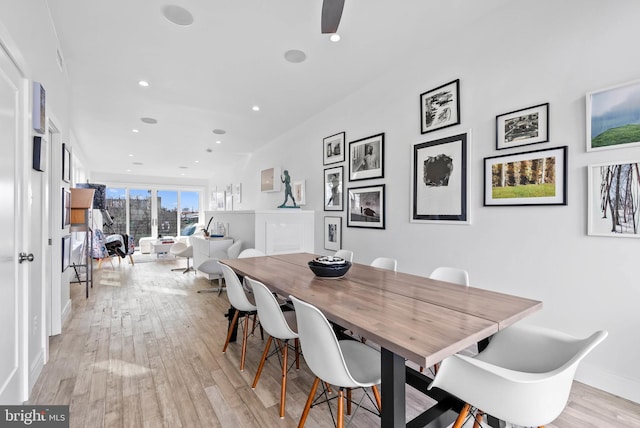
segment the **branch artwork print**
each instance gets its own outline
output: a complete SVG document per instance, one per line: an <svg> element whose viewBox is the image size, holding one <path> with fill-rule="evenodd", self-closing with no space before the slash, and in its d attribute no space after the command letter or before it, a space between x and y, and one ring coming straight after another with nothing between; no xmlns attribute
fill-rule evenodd
<svg viewBox="0 0 640 428"><path fill-rule="evenodd" d="M640 163L629 163L604 166L600 168L601 181L600 186L600 213L602 219L608 219L612 233L621 234L638 234L640 193L640 172L639 167Z"/></svg>

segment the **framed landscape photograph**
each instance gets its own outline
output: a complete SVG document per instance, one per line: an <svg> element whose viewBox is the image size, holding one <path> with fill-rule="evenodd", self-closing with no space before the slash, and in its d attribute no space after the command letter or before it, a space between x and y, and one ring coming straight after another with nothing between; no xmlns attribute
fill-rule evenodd
<svg viewBox="0 0 640 428"><path fill-rule="evenodd" d="M345 132L341 132L325 138L323 140L323 164L327 165L344 161L345 159L344 148L345 150Z"/></svg>
<svg viewBox="0 0 640 428"><path fill-rule="evenodd" d="M468 134L464 133L413 145L412 158L412 212L410 221L417 223L441 223L466 224L470 223L468 196L468 181L469 177L468 166Z"/></svg>
<svg viewBox="0 0 640 428"><path fill-rule="evenodd" d="M343 173L344 169L343 165L338 167L329 168L324 170L324 211L343 211Z"/></svg>
<svg viewBox="0 0 640 428"><path fill-rule="evenodd" d="M484 158L484 206L554 205L567 205L567 146Z"/></svg>
<svg viewBox="0 0 640 428"><path fill-rule="evenodd" d="M333 217L325 216L324 219L324 247L326 250L337 251L341 248L342 242L341 234L342 222L342 217Z"/></svg>
<svg viewBox="0 0 640 428"><path fill-rule="evenodd" d="M496 150L504 149L538 143L547 142L549 138L549 103L543 104L507 113L502 115L496 116Z"/></svg>
<svg viewBox="0 0 640 428"><path fill-rule="evenodd" d="M640 81L628 83L593 92L587 93L586 100L587 151L593 151L631 147L640 145Z"/></svg>
<svg viewBox="0 0 640 428"><path fill-rule="evenodd" d="M348 189L348 208L347 227L353 227L385 229L385 184L372 186L353 188Z"/></svg>
<svg viewBox="0 0 640 428"><path fill-rule="evenodd" d="M354 181L375 178L380 178L384 177L384 133L380 133L375 135L358 140L349 143L349 180Z"/></svg>
<svg viewBox="0 0 640 428"><path fill-rule="evenodd" d="M592 165L588 165L588 234L596 236L623 237L629 237L636 238L640 237L640 212L639 208L640 190L640 161L627 161Z"/></svg>
<svg viewBox="0 0 640 428"><path fill-rule="evenodd" d="M423 134L447 127L456 125L460 123L460 95L459 91L460 81L461 80L457 79L453 81L423 93L420 95L421 133Z"/></svg>

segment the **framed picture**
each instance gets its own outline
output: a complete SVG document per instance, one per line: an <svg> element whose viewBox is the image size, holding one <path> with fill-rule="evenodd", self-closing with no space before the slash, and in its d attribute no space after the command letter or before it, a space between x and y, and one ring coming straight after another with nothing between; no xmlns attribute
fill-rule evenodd
<svg viewBox="0 0 640 428"><path fill-rule="evenodd" d="M297 205L306 205L306 184L305 180L293 181L292 192L294 197Z"/></svg>
<svg viewBox="0 0 640 428"><path fill-rule="evenodd" d="M47 157L46 158L47 151L47 141L43 137L37 136L33 136L33 147L32 166L34 170L45 172Z"/></svg>
<svg viewBox="0 0 640 428"><path fill-rule="evenodd" d="M38 82L33 81L33 96L32 105L33 109L32 114L32 126L35 131L41 134L45 134L46 114L46 95L45 90L42 85Z"/></svg>
<svg viewBox="0 0 640 428"><path fill-rule="evenodd" d="M349 143L349 169L350 171L349 180L354 181L375 178L380 178L384 177L384 133L375 135L358 140Z"/></svg>
<svg viewBox="0 0 640 428"><path fill-rule="evenodd" d="M372 186L353 188L348 189L348 208L347 227L353 227L385 229L385 184Z"/></svg>
<svg viewBox="0 0 640 428"><path fill-rule="evenodd" d="M458 79L423 93L420 95L421 115L421 133L423 134L447 127L456 125L460 123L460 99L459 88L460 80Z"/></svg>
<svg viewBox="0 0 640 428"><path fill-rule="evenodd" d="M567 146L553 148L485 158L484 163L484 206L552 205L567 205Z"/></svg>
<svg viewBox="0 0 640 428"><path fill-rule="evenodd" d="M344 169L343 165L338 167L328 168L324 170L324 211L343 211L343 173Z"/></svg>
<svg viewBox="0 0 640 428"><path fill-rule="evenodd" d="M496 150L505 149L514 147L547 142L549 138L549 103L543 104L507 113L502 115L496 116Z"/></svg>
<svg viewBox="0 0 640 428"><path fill-rule="evenodd" d="M216 203L216 209L219 210L225 210L226 206L226 202L225 193L224 191L216 191L216 199L215 197Z"/></svg>
<svg viewBox="0 0 640 428"><path fill-rule="evenodd" d="M225 210L228 211L232 211L233 209L233 194L234 193L225 191L226 192L223 192L225 196Z"/></svg>
<svg viewBox="0 0 640 428"><path fill-rule="evenodd" d="M619 162L588 165L588 234L597 236L628 237L636 238L640 237L640 211L639 207L640 189L640 161Z"/></svg>
<svg viewBox="0 0 640 428"><path fill-rule="evenodd" d="M63 273L70 265L71 255L71 235L67 235L62 237L62 269Z"/></svg>
<svg viewBox="0 0 640 428"><path fill-rule="evenodd" d="M628 83L586 94L586 119L587 151L594 151L630 147L640 145L640 81Z"/></svg>
<svg viewBox="0 0 640 428"><path fill-rule="evenodd" d="M241 183L237 183L234 187L233 194L234 200L234 204L240 204L242 201L242 185Z"/></svg>
<svg viewBox="0 0 640 428"><path fill-rule="evenodd" d="M62 227L63 229L70 224L71 220L70 221L71 213L71 193L68 189L62 188Z"/></svg>
<svg viewBox="0 0 640 428"><path fill-rule="evenodd" d="M345 131L325 138L323 140L323 164L327 165L344 161L345 159L344 151L345 147Z"/></svg>
<svg viewBox="0 0 640 428"><path fill-rule="evenodd" d="M342 217L333 217L325 216L324 219L324 247L326 250L337 251L341 248L342 244L341 230L342 226Z"/></svg>
<svg viewBox="0 0 640 428"><path fill-rule="evenodd" d="M279 167L273 167L261 171L261 192L279 192L281 182L280 177L281 173Z"/></svg>
<svg viewBox="0 0 640 428"><path fill-rule="evenodd" d="M63 155L62 160L62 180L66 182L71 182L71 154L68 145L63 143L62 152Z"/></svg>
<svg viewBox="0 0 640 428"><path fill-rule="evenodd" d="M466 224L470 223L468 196L469 179L468 164L468 134L464 133L413 145L412 162L412 213L409 221L419 223L441 223Z"/></svg>

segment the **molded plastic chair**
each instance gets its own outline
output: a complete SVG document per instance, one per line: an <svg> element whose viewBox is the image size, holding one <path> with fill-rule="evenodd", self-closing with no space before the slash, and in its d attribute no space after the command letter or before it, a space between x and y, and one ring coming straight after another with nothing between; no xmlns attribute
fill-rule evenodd
<svg viewBox="0 0 640 428"><path fill-rule="evenodd" d="M271 347L272 341L275 337L278 343L276 352L282 352L281 366L282 372L280 402L280 417L284 419L285 413L286 387L287 381L289 340L294 339L294 345L296 369L299 369L299 343L298 339L295 311L282 311L280 304L270 290L262 283L247 277L246 280L250 285L254 295L261 326L270 335L266 344L252 385L252 389L256 388L263 368Z"/></svg>
<svg viewBox="0 0 640 428"><path fill-rule="evenodd" d="M429 388L437 387L457 397L466 403L454 425L455 428L461 427L471 406L504 421L521 426L543 426L555 420L566 406L576 369L580 361L607 336L607 331L599 331L584 339L579 339L557 331L525 325L513 325L495 334L485 350L473 358L457 354L443 360L437 375Z"/></svg>
<svg viewBox="0 0 640 428"><path fill-rule="evenodd" d="M289 296L295 307L298 326L299 339L306 362L309 368L316 376L298 426L303 427L314 400L314 396L320 381L339 387L338 399L337 426L343 427L343 403L345 389L370 387L375 397L375 404L379 411L381 407L380 396L376 385L381 382L381 359L380 352L362 343L352 340L344 340L338 341L332 327L319 309L292 296ZM351 395L348 390L347 399Z"/></svg>
<svg viewBox="0 0 640 428"><path fill-rule="evenodd" d="M458 284L462 285L469 286L469 276L467 271L462 269L449 267L438 267L430 274L429 278Z"/></svg>
<svg viewBox="0 0 640 428"><path fill-rule="evenodd" d="M240 280L234 271L228 265L220 264L224 276L228 298L230 303L235 310L232 320L230 324L226 340L223 349L223 353L225 353L232 337L234 328L238 322L239 317L243 316L243 334L240 367L240 371L244 371L244 367L246 352L247 339L249 327L249 320L253 315L254 323L257 312L257 307L249 301Z"/></svg>
<svg viewBox="0 0 640 428"><path fill-rule="evenodd" d="M196 269L209 275L209 279L213 275L219 275L218 280L218 287L215 287L198 290L197 293L214 292L218 292L219 295L225 288L222 283L223 276L218 262L220 258L211 258L204 261L198 268ZM242 249L243 241L237 239L226 251L226 258L231 259L239 258L238 257Z"/></svg>
<svg viewBox="0 0 640 428"><path fill-rule="evenodd" d="M261 257L266 256L266 254L260 250L253 248L249 248L244 250L238 255L238 258Z"/></svg>
<svg viewBox="0 0 640 428"><path fill-rule="evenodd" d="M397 260L392 258L380 257L378 257L371 262L370 266L395 271L393 272L397 271Z"/></svg>
<svg viewBox="0 0 640 428"><path fill-rule="evenodd" d="M187 265L186 269L178 268L171 269L172 271L181 270L185 273L190 271L194 271L193 267L190 266L189 263L190 258L193 257L193 247L184 243L180 242L176 242L176 243L172 245L170 249L170 253L176 257L185 257L187 260Z"/></svg>
<svg viewBox="0 0 640 428"><path fill-rule="evenodd" d="M354 255L353 251L341 249L341 250L336 251L335 255L333 256L342 258L347 261L352 262L353 262L353 255Z"/></svg>

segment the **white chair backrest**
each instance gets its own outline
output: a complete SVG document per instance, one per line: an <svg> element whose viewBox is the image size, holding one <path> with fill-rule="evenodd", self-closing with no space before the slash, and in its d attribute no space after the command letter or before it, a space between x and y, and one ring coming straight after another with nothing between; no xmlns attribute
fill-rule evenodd
<svg viewBox="0 0 640 428"><path fill-rule="evenodd" d="M354 251L341 249L341 250L336 251L334 255L335 257L339 257L347 261L352 262L353 262L353 252Z"/></svg>
<svg viewBox="0 0 640 428"><path fill-rule="evenodd" d="M239 240L236 240L227 250L227 254L229 259L234 259L238 258L240 253L242 249L243 241Z"/></svg>
<svg viewBox="0 0 640 428"><path fill-rule="evenodd" d="M396 271L397 269L397 260L392 258L380 257L378 257L371 262L371 266L389 270Z"/></svg>
<svg viewBox="0 0 640 428"><path fill-rule="evenodd" d="M249 248L244 250L238 255L238 258L259 257L267 255L263 252L257 249L253 248Z"/></svg>
<svg viewBox="0 0 640 428"><path fill-rule="evenodd" d="M219 263L221 267L225 280L227 294L230 304L237 310L249 312L258 309L248 299L237 275L229 266Z"/></svg>
<svg viewBox="0 0 640 428"><path fill-rule="evenodd" d="M273 337L279 339L290 339L297 338L298 334L292 330L283 313L279 303L271 291L262 283L245 276L245 280L250 283L255 300L261 325L268 334Z"/></svg>
<svg viewBox="0 0 640 428"><path fill-rule="evenodd" d="M445 267L438 267L430 274L429 278L453 283L462 285L469 286L469 277L467 271L462 269L457 268Z"/></svg>
<svg viewBox="0 0 640 428"><path fill-rule="evenodd" d="M293 302L295 309L300 343L305 360L309 368L316 376L332 385L347 387L356 387L361 386L353 378L348 370L336 336L331 326L324 315L315 307L292 296L288 296Z"/></svg>
<svg viewBox="0 0 640 428"><path fill-rule="evenodd" d="M170 253L174 255L178 255L184 251L188 248L187 244L186 244L182 242L175 242L170 248Z"/></svg>

